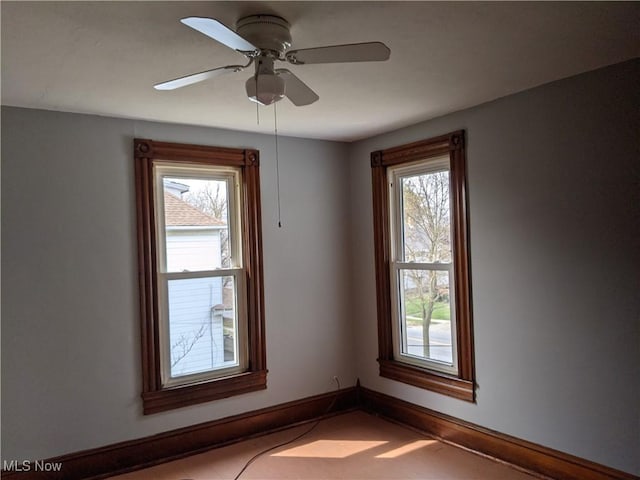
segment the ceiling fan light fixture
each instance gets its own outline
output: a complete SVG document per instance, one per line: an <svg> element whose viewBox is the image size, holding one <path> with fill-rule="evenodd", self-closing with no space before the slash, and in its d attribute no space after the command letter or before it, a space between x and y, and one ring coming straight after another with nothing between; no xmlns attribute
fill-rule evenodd
<svg viewBox="0 0 640 480"><path fill-rule="evenodd" d="M285 80L278 75L275 73L260 73L248 79L245 85L247 95L250 100L265 106L270 105L282 99L285 93Z"/></svg>
<svg viewBox="0 0 640 480"><path fill-rule="evenodd" d="M286 68L277 68L274 62L286 62L296 65L334 63L384 61L389 59L390 49L382 42L371 42L335 45L291 50L292 40L290 32L290 24L284 19L274 15L261 14L247 16L238 20L235 32L215 18L195 17L182 18L181 22L193 29L244 55L248 60L247 65L231 65L219 67L156 84L154 88L158 90L171 90L194 84L225 73L242 71L254 63L256 74L246 82L246 92L249 99L263 105L271 105L286 96L295 106L311 105L320 98L307 84Z"/></svg>

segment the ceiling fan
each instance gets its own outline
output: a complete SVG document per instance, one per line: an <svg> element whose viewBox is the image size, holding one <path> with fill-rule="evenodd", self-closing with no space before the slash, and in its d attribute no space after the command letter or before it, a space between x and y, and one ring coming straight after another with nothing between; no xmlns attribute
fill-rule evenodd
<svg viewBox="0 0 640 480"><path fill-rule="evenodd" d="M181 19L182 23L200 32L247 57L248 63L244 65L229 65L181 77L154 85L156 90L172 90L206 80L224 74L242 71L255 63L255 74L246 81L246 91L249 99L263 105L269 105L286 97L296 106L308 105L318 100L318 95L292 72L284 68L274 68L275 61L286 61L293 65L351 62L384 61L390 57L390 49L382 42L372 42L338 45L304 49L290 50L292 39L289 31L290 25L285 19L272 15L252 15L239 19L235 32L216 19L199 17L189 17Z"/></svg>

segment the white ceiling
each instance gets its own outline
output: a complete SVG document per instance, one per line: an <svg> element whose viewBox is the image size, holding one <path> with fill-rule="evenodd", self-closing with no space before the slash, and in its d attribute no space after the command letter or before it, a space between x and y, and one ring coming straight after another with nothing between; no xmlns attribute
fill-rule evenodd
<svg viewBox="0 0 640 480"><path fill-rule="evenodd" d="M307 107L295 107L285 99L277 104L279 134L351 141L416 123L568 76L640 56L640 2L505 3L447 2L26 2L2 1L2 104L7 105L145 119L262 132L273 132L273 107L260 108L260 126L256 122L256 106L245 98L244 82L252 73L248 70L174 91L154 91L152 84L218 66L243 63L244 57L178 22L184 16L209 16L233 27L238 17L265 12L280 15L292 23L293 48L382 40L392 49L389 62L373 63L288 66L319 94L321 100Z"/></svg>

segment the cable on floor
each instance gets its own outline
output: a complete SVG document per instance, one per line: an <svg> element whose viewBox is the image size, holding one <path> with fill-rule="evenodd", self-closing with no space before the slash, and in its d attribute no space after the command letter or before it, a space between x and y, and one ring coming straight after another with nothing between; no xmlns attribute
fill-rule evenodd
<svg viewBox="0 0 640 480"><path fill-rule="evenodd" d="M315 421L311 427L302 433L292 439L268 448L258 453L248 460L239 472L234 478L234 480L238 480L248 467L258 459L269 452L293 443L311 433L321 422L324 416L328 414L334 407L339 395L340 389L340 383L338 378L334 376L334 379L337 384L337 389L334 397L331 403L322 417Z"/></svg>

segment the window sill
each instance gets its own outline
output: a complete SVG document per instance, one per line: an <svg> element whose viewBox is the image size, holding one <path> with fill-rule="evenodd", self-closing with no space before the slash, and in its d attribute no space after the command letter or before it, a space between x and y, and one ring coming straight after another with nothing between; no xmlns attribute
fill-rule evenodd
<svg viewBox="0 0 640 480"><path fill-rule="evenodd" d="M465 380L449 375L421 368L403 363L393 360L379 360L380 368L380 376L456 398L466 401L475 403L474 381Z"/></svg>
<svg viewBox="0 0 640 480"><path fill-rule="evenodd" d="M171 387L156 391L142 392L144 414L146 415L183 407L260 390L266 389L267 370L249 372L200 383Z"/></svg>

